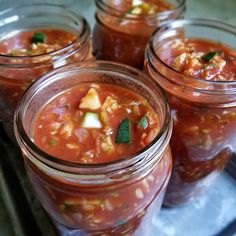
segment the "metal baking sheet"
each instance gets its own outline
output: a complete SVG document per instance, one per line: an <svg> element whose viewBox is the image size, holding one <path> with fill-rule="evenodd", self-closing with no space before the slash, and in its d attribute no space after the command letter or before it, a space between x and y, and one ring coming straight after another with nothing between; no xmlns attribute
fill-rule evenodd
<svg viewBox="0 0 236 236"><path fill-rule="evenodd" d="M2 200L0 207L0 220L3 219L0 223L0 235L5 236L11 235L22 236L55 236L56 234L53 226L34 195L31 187L27 179L20 150L11 143L4 134L2 127L1 125L0 128L0 193Z"/></svg>

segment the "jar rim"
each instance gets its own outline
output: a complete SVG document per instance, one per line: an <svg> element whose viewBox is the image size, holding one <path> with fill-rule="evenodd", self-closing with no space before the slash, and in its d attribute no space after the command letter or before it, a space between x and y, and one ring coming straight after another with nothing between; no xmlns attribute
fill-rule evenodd
<svg viewBox="0 0 236 236"><path fill-rule="evenodd" d="M14 121L14 127L15 133L18 143L24 147L30 154L34 153L34 157L41 163L60 171L66 169L73 173L91 173L92 175L96 173L102 173L106 172L105 168L110 167L108 173L112 172L118 169L126 167L128 168L134 160L136 164L141 160L146 158L142 157L152 148L157 148L163 151L166 147L169 141L172 130L172 121L167 97L163 89L152 79L140 71L129 66L119 63L104 61L88 61L86 62L73 63L56 69L45 74L38 79L28 88L18 104L15 114ZM69 71L74 68L74 69L78 74L79 71L91 69L97 72L100 71L114 72L124 74L124 72L132 78L136 83L135 76L139 76L152 86L152 90L158 91L161 96L161 100L165 106L164 109L165 112L163 122L159 132L149 145L148 145L141 150L134 154L130 155L118 160L104 163L92 164L88 164L76 163L60 159L48 154L40 149L31 139L24 128L23 119L25 113L31 96L33 96L37 90L38 86L43 87L43 83L47 83L50 77L50 83L53 79L62 78ZM137 80L137 84L142 85L142 81Z"/></svg>
<svg viewBox="0 0 236 236"><path fill-rule="evenodd" d="M160 12L146 16L147 15L134 15L115 8L111 6L108 4L106 4L104 0L95 0L96 5L97 7L105 12L109 13L109 15L117 16L121 16L121 14L123 18L132 20L149 19L156 19L154 18L159 17L161 18L174 12L177 11L183 12L185 9L186 0L177 0L180 2L173 9ZM124 14L124 13L126 13L125 17Z"/></svg>
<svg viewBox="0 0 236 236"><path fill-rule="evenodd" d="M1 12L0 13L0 17L4 17L5 14L7 18L12 17L8 14L16 15L18 10L19 11L26 8L30 8L35 9L35 13L39 7L44 7L53 9L57 9L61 10L69 16L73 18L73 20L79 21L76 23L80 22L79 23L82 27L82 29L79 35L77 35L74 41L70 43L59 49L41 54L21 56L14 56L0 53L0 59L7 60L12 60L16 62L18 60L23 61L21 60L36 59L51 56L63 55L67 53L68 51L71 53L75 51L84 46L87 42L90 35L90 27L85 18L81 15L79 15L72 11L67 7L63 5L58 4L42 3L37 3L33 4L29 4L19 5L12 7L9 8ZM5 66L9 65L11 67L15 67L13 66L20 67L29 66L29 64L38 65L44 63L48 61L53 62L58 60L58 58L56 59L51 59L51 58L47 60L40 60L36 62L26 63L23 62L19 63L0 63ZM17 17L13 17L11 22L7 22L7 24L13 22L17 21L18 19ZM0 27L6 24L2 23L0 23ZM27 17L27 14L25 17L25 14L23 18ZM53 22L52 25L53 27Z"/></svg>
<svg viewBox="0 0 236 236"><path fill-rule="evenodd" d="M231 94L236 94L236 81L218 81L204 80L199 78L195 78L190 76L184 75L180 72L176 70L166 63L160 58L156 52L154 45L155 45L155 39L159 37L164 33L173 28L183 27L186 25L199 26L215 28L219 30L224 30L222 31L228 32L236 36L236 27L230 24L225 23L221 21L201 18L191 18L189 19L179 19L168 23L162 26L155 30L150 40L145 53L145 57L150 63L153 69L167 80L178 85L188 88L192 90L193 89L201 91L205 93L211 93L210 91L202 89L202 87L206 87L213 86L215 87L215 92L221 94L226 92L225 88L221 85L234 86L231 88L229 88L228 93ZM192 81L196 81L200 85L204 85L197 88L191 85L187 85L179 80L174 82L171 78L167 78L166 76L159 72L157 68L153 65L152 60L149 60L151 56L155 60L156 60L170 72L177 76L184 76Z"/></svg>

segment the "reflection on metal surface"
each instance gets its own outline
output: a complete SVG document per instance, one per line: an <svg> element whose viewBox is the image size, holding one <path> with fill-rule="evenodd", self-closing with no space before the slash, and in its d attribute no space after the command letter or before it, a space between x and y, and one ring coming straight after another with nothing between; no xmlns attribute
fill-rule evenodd
<svg viewBox="0 0 236 236"><path fill-rule="evenodd" d="M15 235L20 236L32 236L30 235L39 236L56 236L55 231L48 218L35 198L32 191L27 179L24 169L23 160L17 147L12 144L6 135L0 122L0 150L1 154L0 161L0 193L3 199L4 204L7 210L10 220L9 225L11 225L14 231ZM44 232L46 228L47 232ZM0 234L3 232L1 230Z"/></svg>

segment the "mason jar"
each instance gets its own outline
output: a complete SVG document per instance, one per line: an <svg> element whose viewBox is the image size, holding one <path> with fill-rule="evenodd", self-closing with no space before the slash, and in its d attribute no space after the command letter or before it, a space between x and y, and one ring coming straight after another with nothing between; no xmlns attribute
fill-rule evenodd
<svg viewBox="0 0 236 236"><path fill-rule="evenodd" d="M72 62L81 61L92 59L91 52L90 33L90 29L85 19L62 6L47 4L34 4L30 5L22 5L18 7L8 9L0 13L0 96L0 120L3 124L9 136L14 140L13 123L13 116L17 103L24 91L32 81L41 75L50 70ZM26 53L30 50L21 49L25 43L30 43L29 34L37 31L46 31L52 34L59 40L63 38L63 31L65 35L69 34L73 35L73 39L67 44L60 48L53 50L49 48L46 52L32 55ZM19 50L19 56L11 52ZM60 35L58 37L58 31L60 31ZM32 46L37 48L36 44ZM56 34L53 30L57 30Z"/></svg>
<svg viewBox="0 0 236 236"><path fill-rule="evenodd" d="M116 1L96 0L97 11L96 12L96 24L93 33L93 48L96 59L115 61L127 64L142 70L143 69L144 55L145 49L150 37L156 28L163 24L175 19L183 16L185 8L185 0L157 1L143 1L143 4L162 4L163 10L159 9L159 10L145 14L139 14L135 12L135 9L142 9L142 5L134 7L132 5L132 1Z"/></svg>
<svg viewBox="0 0 236 236"><path fill-rule="evenodd" d="M157 30L150 41L146 52L145 69L148 74L164 88L168 95L172 109L172 113L174 121L173 134L171 140L171 147L174 161L174 165L172 174L165 199L165 205L169 206L173 206L186 203L206 193L215 180L224 169L235 150L236 140L235 132L236 128L236 72L233 65L236 55L235 50L236 28L232 26L216 21L200 19L178 20L168 24ZM183 65L184 72L169 63L173 58L174 54L190 41L189 46L187 51L177 57L180 68ZM201 47L204 53L194 51L196 47ZM202 45L213 45L206 50ZM211 49L219 46L219 50ZM201 42L201 45L196 42Z"/></svg>
<svg viewBox="0 0 236 236"><path fill-rule="evenodd" d="M37 196L45 210L51 218L61 235L156 235L152 218L158 214L170 175L172 166L172 161L169 143L172 130L172 124L169 107L164 92L154 81L135 69L124 65L108 62L97 61L72 64L57 69L46 74L32 84L21 99L15 114L15 134L23 155L28 176ZM159 131L151 142L136 153L114 161L108 161L104 163L80 163L68 160L72 157L68 154L65 160L59 159L47 153L38 147L32 137L32 132L37 112L57 95L84 83L93 83L93 89L97 83L113 86L121 86L145 98L158 116L159 120Z"/></svg>

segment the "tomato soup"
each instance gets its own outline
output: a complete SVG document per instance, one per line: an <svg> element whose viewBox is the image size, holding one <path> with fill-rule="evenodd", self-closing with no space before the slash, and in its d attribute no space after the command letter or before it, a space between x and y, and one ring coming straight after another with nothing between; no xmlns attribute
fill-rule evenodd
<svg viewBox="0 0 236 236"><path fill-rule="evenodd" d="M152 42L152 48L155 48L156 59L152 59L152 53L149 46L149 56L145 66L148 73L167 90L172 108L172 113L174 120L174 126L173 135L171 139L171 147L174 159L174 169L167 192L165 200L166 205L172 206L188 202L206 191L213 181L225 167L232 155L236 141L234 131L236 128L236 118L235 95L233 90L236 79L236 51L233 47L228 46L224 41L218 42L213 39L198 38L199 34L196 34L196 38L184 37L183 28L192 29L192 32L199 31L199 27L198 22L190 23L194 26L189 26L187 22L179 21L179 27L173 28L177 33L176 38L169 34L162 42L161 38L165 33L158 35ZM208 27L208 31L218 35L224 35L223 24L220 24L219 29L215 29L214 21L211 26L204 26L209 23L200 21L203 32ZM172 26L169 30L164 32L172 32ZM151 68L152 64L156 71ZM231 37L229 35L221 38ZM163 46L158 46L162 43Z"/></svg>
<svg viewBox="0 0 236 236"><path fill-rule="evenodd" d="M236 51L224 45L219 42L206 40L202 39L187 39L183 40L177 40L173 42L169 45L164 47L161 56L162 60L171 67L177 71L185 75L193 77L197 79L212 81L232 81L236 80Z"/></svg>
<svg viewBox="0 0 236 236"><path fill-rule="evenodd" d="M61 68L54 79L53 74L39 80L28 90L29 94L36 88L35 96L26 106L22 102L22 108L26 110L27 116L21 121L28 123L30 118L30 127L26 125L29 141L34 147L31 153L38 153L33 156L27 152L19 137L20 133L16 131L17 140L22 148L28 175L38 197L46 210L62 234L76 231L86 235L141 235L153 233L154 227L149 222L159 211L170 175L172 163L171 154L168 144L171 132L171 122L166 105L165 95L158 89L156 84L146 76L131 68L96 61L91 68L87 63L85 68L77 64ZM37 99L43 91L47 97L43 102ZM31 113L35 105L41 108L35 114ZM20 123L16 119L16 130L20 130ZM159 95L157 99L152 91ZM48 98L49 90L53 93ZM58 92L58 81L61 89ZM29 101L26 94L24 100ZM67 74L60 74L65 70ZM77 73L74 76L68 73ZM150 85L153 90L148 90ZM150 100L146 99L150 96Z"/></svg>
<svg viewBox="0 0 236 236"><path fill-rule="evenodd" d="M54 156L69 161L87 163L101 163L114 161L137 152L146 146L152 141L159 131L159 124L157 116L148 104L148 102L130 91L120 87L102 84L83 84L66 92L55 99L45 106L36 119L33 130L35 143L42 149Z"/></svg>
<svg viewBox="0 0 236 236"><path fill-rule="evenodd" d="M143 68L144 54L145 48L151 35L156 28L169 20L174 19L180 16L184 9L184 1L176 1L176 3L171 3L167 1L163 0L154 1L152 0L139 1L135 0L121 1L109 1L97 0L97 11L96 16L97 22L94 29L93 36L93 41L94 53L97 59L110 60L124 63L135 67L141 69Z"/></svg>
<svg viewBox="0 0 236 236"><path fill-rule="evenodd" d="M1 25L0 46L0 110L0 119L10 137L14 140L13 127L13 116L17 103L25 90L33 81L43 74L50 70L75 61L80 61L87 60L89 52L89 28L85 21L81 18L68 10L64 11L63 7L51 5L44 6L40 4L36 7L30 5L13 8L1 16L6 18L5 23ZM13 22L8 19L9 15L17 16L22 10L24 13L18 20ZM60 19L64 17L65 11L68 15L62 27Z"/></svg>
<svg viewBox="0 0 236 236"><path fill-rule="evenodd" d="M37 29L33 30L15 33L11 36L12 33L9 33L9 37L8 37L0 42L0 51L2 55L15 56L31 56L49 53L55 51L59 50L71 44L76 40L76 36L72 33L61 30L53 29Z"/></svg>
<svg viewBox="0 0 236 236"><path fill-rule="evenodd" d="M60 30L52 30L36 29L38 30L24 31L16 34L13 32L9 33L10 37L0 41L0 54L8 60L12 61L12 65L8 68L4 68L0 74L1 93L0 97L0 101L2 109L3 120L9 120L10 113L12 117L15 108L20 97L31 82L44 73L58 65L56 64L46 63L45 60L48 62L52 59L50 54L63 48L74 42L76 37L74 34ZM11 68L11 66L14 67L14 63L26 63L26 68ZM43 65L36 65L41 63L42 61ZM32 64L36 64L35 66L31 67ZM15 61L10 60L14 58ZM37 39L33 41L35 37ZM6 117L3 117L5 113Z"/></svg>

